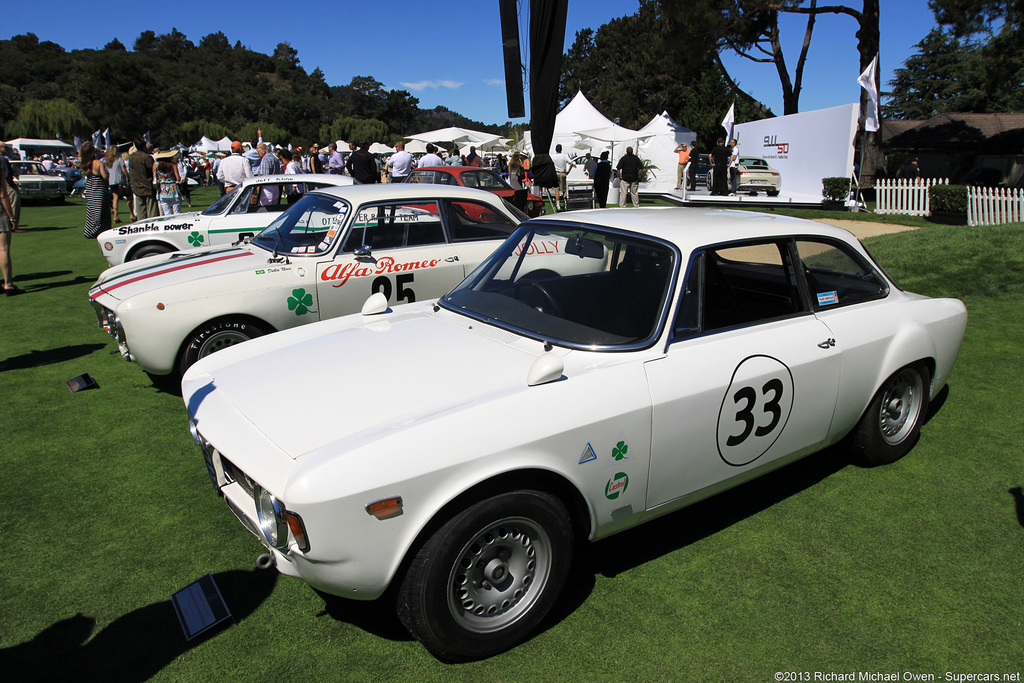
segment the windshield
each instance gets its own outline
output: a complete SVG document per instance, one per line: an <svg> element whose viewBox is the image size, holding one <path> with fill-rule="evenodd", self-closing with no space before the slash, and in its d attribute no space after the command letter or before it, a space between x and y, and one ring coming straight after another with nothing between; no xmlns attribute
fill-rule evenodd
<svg viewBox="0 0 1024 683"><path fill-rule="evenodd" d="M202 215L218 215L223 213L235 198L241 186L237 186L224 195L202 212Z"/></svg>
<svg viewBox="0 0 1024 683"><path fill-rule="evenodd" d="M651 341L659 332L676 262L675 250L663 243L592 226L574 226L533 222L522 225L505 243L441 301L453 309L531 337L571 347L634 347Z"/></svg>
<svg viewBox="0 0 1024 683"><path fill-rule="evenodd" d="M253 244L268 250L283 254L320 254L328 251L342 231L351 207L346 201L335 197L314 193L307 193L296 203L290 206L279 217L252 240Z"/></svg>

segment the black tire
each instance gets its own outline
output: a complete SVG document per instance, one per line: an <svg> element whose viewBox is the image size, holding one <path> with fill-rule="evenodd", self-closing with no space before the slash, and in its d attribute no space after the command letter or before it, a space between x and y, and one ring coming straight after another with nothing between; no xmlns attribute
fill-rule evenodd
<svg viewBox="0 0 1024 683"><path fill-rule="evenodd" d="M252 322L239 319L228 318L208 322L193 332L186 341L179 363L179 372L183 375L187 369L199 359L228 347L263 335L267 333L266 329Z"/></svg>
<svg viewBox="0 0 1024 683"><path fill-rule="evenodd" d="M511 648L528 637L555 603L568 574L573 552L573 533L568 511L560 500L544 492L524 490L502 494L482 501L458 513L431 536L415 555L398 591L397 609L399 618L414 637L439 659L452 662L482 659Z"/></svg>
<svg viewBox="0 0 1024 683"><path fill-rule="evenodd" d="M134 250L128 260L131 261L136 260L150 256L169 253L175 250L168 245L158 244L148 244Z"/></svg>
<svg viewBox="0 0 1024 683"><path fill-rule="evenodd" d="M770 197L775 197L779 195L781 193L777 190L766 190L766 194Z"/></svg>
<svg viewBox="0 0 1024 683"><path fill-rule="evenodd" d="M901 458L911 449L918 439L921 427L928 411L930 383L930 372L923 363L903 367L886 380L875 396L849 438L849 449L854 460L865 466L874 466L892 463Z"/></svg>

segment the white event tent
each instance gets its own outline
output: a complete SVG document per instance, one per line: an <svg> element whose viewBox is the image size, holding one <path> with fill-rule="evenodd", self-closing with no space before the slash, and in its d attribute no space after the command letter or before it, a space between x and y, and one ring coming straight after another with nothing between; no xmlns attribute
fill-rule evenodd
<svg viewBox="0 0 1024 683"><path fill-rule="evenodd" d="M692 144L696 139L697 135L674 120L666 111L654 118L640 130L641 134L650 135L640 142L637 154L643 159L649 159L657 169L653 171L655 178L641 184L641 191L658 192L672 191L675 187L678 162L678 155L675 150L679 143Z"/></svg>
<svg viewBox="0 0 1024 683"><path fill-rule="evenodd" d="M219 151L224 152L230 152L231 143L231 139L226 136L220 140L213 140L203 135L200 141L193 145L190 149L194 151L202 152L206 153Z"/></svg>

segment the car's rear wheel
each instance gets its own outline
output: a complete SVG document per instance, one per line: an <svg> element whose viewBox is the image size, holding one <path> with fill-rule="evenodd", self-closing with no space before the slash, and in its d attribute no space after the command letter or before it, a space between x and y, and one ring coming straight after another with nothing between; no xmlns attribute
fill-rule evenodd
<svg viewBox="0 0 1024 683"><path fill-rule="evenodd" d="M766 194L771 197L775 197L779 195L780 192L777 190L766 190Z"/></svg>
<svg viewBox="0 0 1024 683"><path fill-rule="evenodd" d="M267 330L261 326L250 321L238 319L223 319L209 322L198 329L188 338L180 359L179 370L182 375L194 363L204 357L228 347L266 334Z"/></svg>
<svg viewBox="0 0 1024 683"><path fill-rule="evenodd" d="M922 363L903 367L889 378L878 391L848 440L851 454L864 465L872 466L892 463L905 455L916 442L927 411L929 402L930 376L928 368Z"/></svg>
<svg viewBox="0 0 1024 683"><path fill-rule="evenodd" d="M502 494L476 503L451 518L428 539L413 559L398 592L398 615L410 632L441 660L466 661L488 657L512 647L530 635L557 599L571 564L573 545L572 527L564 503L548 493L527 490Z"/></svg>
<svg viewBox="0 0 1024 683"><path fill-rule="evenodd" d="M147 244L135 250L128 259L129 261L141 259L150 256L168 253L174 251L170 246L159 244Z"/></svg>

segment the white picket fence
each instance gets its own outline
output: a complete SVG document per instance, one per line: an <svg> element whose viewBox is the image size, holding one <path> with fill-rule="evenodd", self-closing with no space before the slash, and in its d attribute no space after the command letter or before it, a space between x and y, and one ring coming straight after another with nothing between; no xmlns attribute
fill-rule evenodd
<svg viewBox="0 0 1024 683"><path fill-rule="evenodd" d="M978 225L985 226L1024 221L1024 190L1017 188L968 187L968 224L973 226Z"/></svg>
<svg viewBox="0 0 1024 683"><path fill-rule="evenodd" d="M1020 189L977 187L972 186L967 188L968 202L968 224L985 226L1016 222L1024 222L1024 190ZM876 206L875 213L926 216L930 214L928 187L939 184L948 184L948 179L936 179L926 178L919 181L904 179L878 179L875 184L876 196Z"/></svg>
<svg viewBox="0 0 1024 683"><path fill-rule="evenodd" d="M922 178L924 179L877 179L875 183L876 199L876 206L875 213L882 214L895 214L919 216L926 216L930 213L928 188L934 185L943 184L948 184L948 179Z"/></svg>

